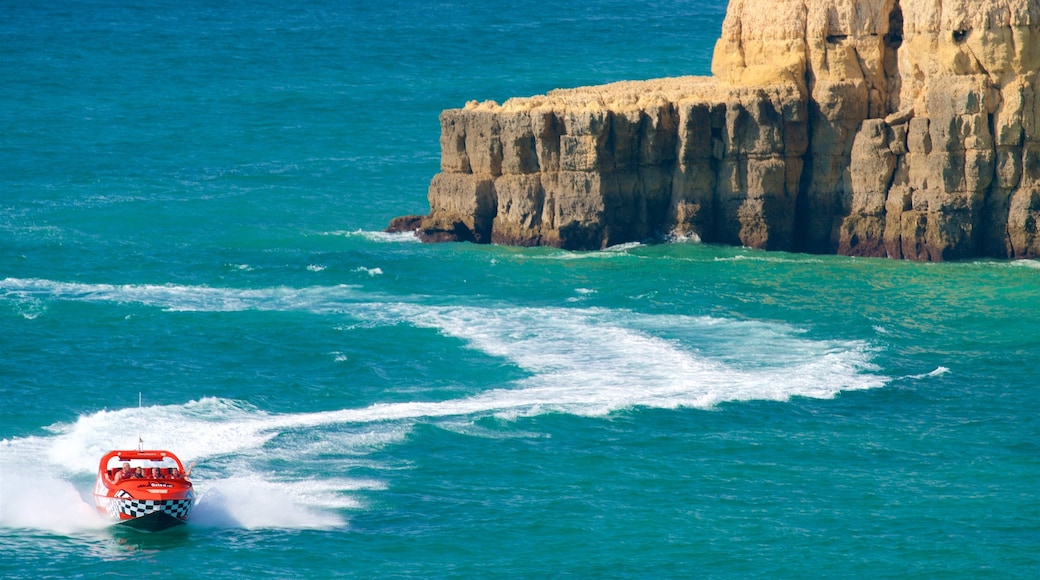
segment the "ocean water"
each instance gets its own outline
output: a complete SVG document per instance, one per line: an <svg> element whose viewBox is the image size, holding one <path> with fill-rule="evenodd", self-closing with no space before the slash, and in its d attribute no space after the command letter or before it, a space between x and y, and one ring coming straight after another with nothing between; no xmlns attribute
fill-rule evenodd
<svg viewBox="0 0 1040 580"><path fill-rule="evenodd" d="M381 231L394 216L427 211L426 186L439 167L438 113L469 101L527 96L560 87L708 72L725 2L528 1L510 2L249 2L56 0L0 3L0 463L0 577L406 578L471 577L915 577L1035 578L1040 568L1040 263L987 261L935 264L772 253L688 243L629 245L588 253L459 244L428 245ZM107 449L135 446L138 438L192 462L200 500L188 526L155 536L111 529L93 513L89 498L97 461Z"/></svg>

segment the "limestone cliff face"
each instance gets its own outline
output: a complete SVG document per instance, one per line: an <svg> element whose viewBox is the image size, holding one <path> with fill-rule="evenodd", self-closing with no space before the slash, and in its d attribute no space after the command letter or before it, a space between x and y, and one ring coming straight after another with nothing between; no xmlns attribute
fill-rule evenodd
<svg viewBox="0 0 1040 580"><path fill-rule="evenodd" d="M468 105L441 113L441 171L430 184L430 215L397 221L390 227L416 229L425 240L449 239L586 249L668 235L760 248L941 261L974 256L1039 257L1040 246L1040 0L731 0L713 58L712 77L684 77L551 91L548 95Z"/></svg>

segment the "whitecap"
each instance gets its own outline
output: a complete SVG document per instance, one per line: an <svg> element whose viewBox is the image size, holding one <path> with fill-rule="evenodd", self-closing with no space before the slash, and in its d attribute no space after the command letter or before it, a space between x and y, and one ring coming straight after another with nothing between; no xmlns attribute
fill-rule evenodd
<svg viewBox="0 0 1040 580"><path fill-rule="evenodd" d="M943 366L939 366L931 372L921 374L913 375L908 376L908 378L917 380L942 376L951 372L949 368Z"/></svg>

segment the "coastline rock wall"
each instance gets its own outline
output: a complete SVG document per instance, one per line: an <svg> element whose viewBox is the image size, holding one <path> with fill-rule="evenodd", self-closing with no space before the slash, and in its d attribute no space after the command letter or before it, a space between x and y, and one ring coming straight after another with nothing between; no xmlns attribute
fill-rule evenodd
<svg viewBox="0 0 1040 580"><path fill-rule="evenodd" d="M796 197L807 140L806 105L796 87L789 85L753 88L720 85L704 78L684 77L550 92L547 96L507 101L504 105L469 103L465 109L442 112L442 171L432 180L430 192L431 213L422 220L421 232L436 239L460 239L516 245L549 245L570 248L595 248L672 233L764 248L789 248L793 237Z"/></svg>
<svg viewBox="0 0 1040 580"><path fill-rule="evenodd" d="M731 0L714 53L711 77L682 77L550 91L547 95L468 105L441 113L441 172L430 182L430 214L396 219L390 229L415 229L424 240L454 240L591 249L666 235L759 248L943 261L974 256L1040 257L1040 0Z"/></svg>

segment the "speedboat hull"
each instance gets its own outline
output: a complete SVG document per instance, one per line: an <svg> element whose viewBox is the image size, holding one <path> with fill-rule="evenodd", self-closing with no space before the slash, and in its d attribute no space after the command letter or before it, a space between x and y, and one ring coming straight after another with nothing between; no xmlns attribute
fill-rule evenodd
<svg viewBox="0 0 1040 580"><path fill-rule="evenodd" d="M139 531L154 532L160 532L168 529L185 525L185 520L168 514L162 511L155 511L144 515L125 520L121 520L118 525L122 527L131 528Z"/></svg>
<svg viewBox="0 0 1040 580"><path fill-rule="evenodd" d="M184 472L182 463L174 454L163 450L115 450L105 455L100 462L94 493L96 509L103 516L120 525L144 531L162 531L186 522L194 505L195 496L192 483L184 476L176 475ZM140 468L145 475L137 477L131 475L125 476L115 467L122 463L130 465L131 469Z"/></svg>

